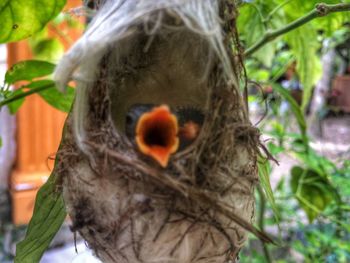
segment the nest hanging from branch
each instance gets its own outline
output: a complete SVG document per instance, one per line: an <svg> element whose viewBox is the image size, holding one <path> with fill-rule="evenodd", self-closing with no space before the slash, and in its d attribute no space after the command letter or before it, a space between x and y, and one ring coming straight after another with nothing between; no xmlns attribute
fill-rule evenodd
<svg viewBox="0 0 350 263"><path fill-rule="evenodd" d="M77 93L73 111L67 120L61 146L57 156L56 174L58 174L68 212L73 221L72 230L79 232L103 262L234 262L246 239L247 230L266 241L270 239L251 225L254 212L253 186L258 182L256 165L260 133L250 124L239 90L237 80L240 69L238 42L235 25L236 9L232 1L192 0L111 0L95 5L100 8L85 34L66 55L56 69L55 77L59 88L63 89L72 77L77 83ZM193 112L204 116L203 122L199 122L200 129L192 125L190 132L193 140L181 148L171 136L177 136L178 127L159 129L154 137L165 136L161 146L171 145L166 162L159 162L139 146L133 127L130 133L127 116L135 105L138 110L149 106L154 110L164 105L175 112ZM143 119L152 118L149 111L144 114L141 109ZM169 113L173 122L179 115ZM157 122L155 127L169 127ZM151 128L139 129L140 134Z"/></svg>

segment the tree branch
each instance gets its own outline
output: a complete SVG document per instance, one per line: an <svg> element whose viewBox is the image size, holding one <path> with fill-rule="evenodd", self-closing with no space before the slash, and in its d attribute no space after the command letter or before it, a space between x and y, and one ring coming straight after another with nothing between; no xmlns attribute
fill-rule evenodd
<svg viewBox="0 0 350 263"><path fill-rule="evenodd" d="M0 109L4 106L17 100L24 98L28 96L42 91L50 88L54 88L54 85L52 84L48 84L50 85L47 85L39 87L31 88L29 91L11 96L1 101L0 102Z"/></svg>
<svg viewBox="0 0 350 263"><path fill-rule="evenodd" d="M349 3L330 5L324 3L320 3L316 5L315 9L310 12L304 16L279 29L271 31L267 31L260 40L259 40L253 45L246 50L244 54L246 57L251 55L263 46L268 43L280 36L297 28L303 25L316 18L326 16L331 13L339 12L350 11L350 5Z"/></svg>

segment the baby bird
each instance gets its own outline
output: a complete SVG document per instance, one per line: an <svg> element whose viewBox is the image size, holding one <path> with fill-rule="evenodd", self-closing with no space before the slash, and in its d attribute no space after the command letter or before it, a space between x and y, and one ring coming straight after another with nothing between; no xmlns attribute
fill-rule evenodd
<svg viewBox="0 0 350 263"><path fill-rule="evenodd" d="M191 107L183 107L176 109L170 109L170 107L164 104L159 106L157 106L150 104L136 104L129 108L126 116L125 127L125 133L129 140L135 144L140 152L152 158L160 164L164 168L167 166L170 156L175 153L183 150L195 141L198 136L204 121L204 114L198 109Z"/></svg>

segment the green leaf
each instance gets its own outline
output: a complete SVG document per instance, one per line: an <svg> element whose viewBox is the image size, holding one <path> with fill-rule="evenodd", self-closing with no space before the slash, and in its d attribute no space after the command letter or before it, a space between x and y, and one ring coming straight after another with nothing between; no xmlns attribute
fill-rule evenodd
<svg viewBox="0 0 350 263"><path fill-rule="evenodd" d="M266 45L253 54L253 56L257 58L263 65L269 68L272 66L273 60L275 58L276 48L275 44L272 42L267 45Z"/></svg>
<svg viewBox="0 0 350 263"><path fill-rule="evenodd" d="M41 60L51 62L57 62L62 56L64 52L64 47L62 43L56 38L52 38L49 33L49 31L47 27L46 26L43 30L37 33L30 38L28 40L34 56L34 59L39 60Z"/></svg>
<svg viewBox="0 0 350 263"><path fill-rule="evenodd" d="M36 42L36 43L32 45L32 49L35 57L36 59L48 61L52 61L54 62L59 60L62 56L64 52L64 47L62 43L57 39L51 38L47 38Z"/></svg>
<svg viewBox="0 0 350 263"><path fill-rule="evenodd" d="M281 122L275 121L271 121L271 126L273 135L279 139L279 140L283 140L284 136L286 135L286 131L285 128L287 128L280 123Z"/></svg>
<svg viewBox="0 0 350 263"><path fill-rule="evenodd" d="M271 80L272 82L276 82L287 70L293 62L294 60L294 58L290 51L280 51L276 57L274 59L273 64L271 70ZM284 42L280 42L278 43L282 43Z"/></svg>
<svg viewBox="0 0 350 263"><path fill-rule="evenodd" d="M334 189L328 180L315 171L310 169L304 169L298 166L294 166L291 171L291 186L292 190L296 197L300 205L303 209L307 215L311 224L320 213L324 211L331 202L337 198L336 193Z"/></svg>
<svg viewBox="0 0 350 263"><path fill-rule="evenodd" d="M281 146L279 146L272 142L270 142L267 144L269 152L274 156L276 156L281 153L285 151L285 148Z"/></svg>
<svg viewBox="0 0 350 263"><path fill-rule="evenodd" d="M278 84L272 84L273 89L277 92L290 104L291 108L291 109L297 120L298 124L302 137L304 146L308 149L308 147L307 127L303 112L299 105L298 104L291 95L290 92Z"/></svg>
<svg viewBox="0 0 350 263"><path fill-rule="evenodd" d="M7 105L9 110L11 114L15 114L17 112L24 102L25 99L23 98L19 99L18 99L8 104ZM17 89L19 90L16 90L11 93L11 97L20 94L24 93L22 89Z"/></svg>
<svg viewBox="0 0 350 263"><path fill-rule="evenodd" d="M58 15L65 5L66 0L2 0L0 3L0 43L18 41L26 38L39 31L51 20Z"/></svg>
<svg viewBox="0 0 350 263"><path fill-rule="evenodd" d="M46 76L52 74L54 70L55 66L54 64L44 61L34 60L26 60L28 61L23 61L16 64L11 67L6 73L5 78L5 82L9 84L12 84L18 81L22 81L25 80L30 81L36 78Z"/></svg>
<svg viewBox="0 0 350 263"><path fill-rule="evenodd" d="M33 216L29 224L26 235L24 240L18 243L16 247L16 252L15 263L38 263L46 249L47 249L53 238L63 223L66 217L66 213L63 198L61 193L57 192L55 181L56 179L53 172L48 180L40 189L36 198Z"/></svg>
<svg viewBox="0 0 350 263"><path fill-rule="evenodd" d="M245 66L249 79L254 80L258 82L266 82L269 80L270 76L270 70L266 69L263 69L258 61L254 58L255 59L246 59L245 62Z"/></svg>
<svg viewBox="0 0 350 263"><path fill-rule="evenodd" d="M306 153L307 152L294 152L293 155L295 157L306 167L315 171L319 174L325 177L326 177L330 174L334 173L337 169L336 165L330 160L322 156L317 153L312 149L308 149L310 150Z"/></svg>
<svg viewBox="0 0 350 263"><path fill-rule="evenodd" d="M238 30L243 37L244 43L245 41L246 46L250 46L256 42L265 32L265 30L263 22L263 18L260 12L259 8L252 4L248 4L240 8L240 14L238 17L238 23L237 21Z"/></svg>
<svg viewBox="0 0 350 263"><path fill-rule="evenodd" d="M2 146L2 138L0 136L0 149Z"/></svg>
<svg viewBox="0 0 350 263"><path fill-rule="evenodd" d="M38 93L44 100L52 106L61 111L65 112L69 112L71 108L72 103L74 99L75 90L71 87L67 87L67 90L65 94L62 93L58 91L53 87L55 87L55 83L51 80L38 80L40 81L33 82L26 86L26 87L31 89L43 87L52 85L52 88L46 89Z"/></svg>
<svg viewBox="0 0 350 263"><path fill-rule="evenodd" d="M270 163L266 160L264 160L260 155L258 158L258 172L261 185L265 193L266 197L272 208L274 212L276 220L279 221L280 216L279 213L278 209L276 205L275 200L271 186L270 181L270 176L271 170Z"/></svg>
<svg viewBox="0 0 350 263"><path fill-rule="evenodd" d="M313 88L316 83L321 75L321 64L320 59L318 53L317 53L320 47L316 31L311 25L307 24L302 27L295 30L287 34L285 38L291 49L291 51L294 55L297 63L297 67L296 68L298 75L303 87L302 111L304 111L308 105L312 94Z"/></svg>

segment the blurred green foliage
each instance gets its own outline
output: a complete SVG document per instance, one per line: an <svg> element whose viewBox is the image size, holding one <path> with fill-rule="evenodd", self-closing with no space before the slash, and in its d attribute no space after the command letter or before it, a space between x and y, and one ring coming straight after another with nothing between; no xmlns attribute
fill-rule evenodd
<svg viewBox="0 0 350 263"><path fill-rule="evenodd" d="M321 73L321 66L319 52L321 47L322 39L330 37L336 30L341 30L344 23L350 21L350 16L349 12L331 14L325 17L316 19L294 30L289 32L276 40L269 43L253 54L251 58L247 58L246 62L248 74L251 78L257 81L267 81L277 79L283 70L276 72L276 64L287 67L295 60L297 64L296 69L299 78L303 86L303 91L302 110L306 108L311 96L313 87L319 78ZM253 1L245 1L240 8L240 15L238 19L238 28L241 38L246 48L250 47L260 39L265 34L273 30L278 29L297 19L311 11L319 1L312 0L308 1L298 0L272 0L268 1L258 0ZM328 4L339 4L341 1L321 1ZM261 69L257 71L257 65ZM277 68L282 69L279 65Z"/></svg>
<svg viewBox="0 0 350 263"><path fill-rule="evenodd" d="M267 231L271 230L280 241L281 247L268 246L267 253L263 245L252 236L249 240L249 245L241 252L240 263L289 262L316 262L343 263L350 262L350 162L345 160L332 161L316 152L310 147L309 121L306 115L313 88L319 79L322 71L321 56L330 49L347 40L350 35L350 12L343 12L316 19L268 43L250 56L246 57L245 64L249 81L261 83L261 88L254 84L249 87L254 87L249 99L250 105L256 105L265 111L265 118L258 124L264 134L273 140L267 144L270 151L277 160L280 156L290 156L296 163L291 169L280 175L280 180L273 188L263 180L269 176L259 177L265 192L268 207L265 212L265 199L257 197L259 221L263 221L262 225ZM319 1L279 0L264 1L260 0L241 2L238 26L242 42L245 48L251 47L267 33L280 28L310 12ZM292 69L293 78L290 82L299 82L303 100L296 102L294 90L282 85L282 81L290 69ZM261 173L266 173L266 169L272 172L275 166L259 167ZM339 4L341 1L321 1L330 4ZM328 49L323 49L326 42ZM286 103L288 108L282 109Z"/></svg>

